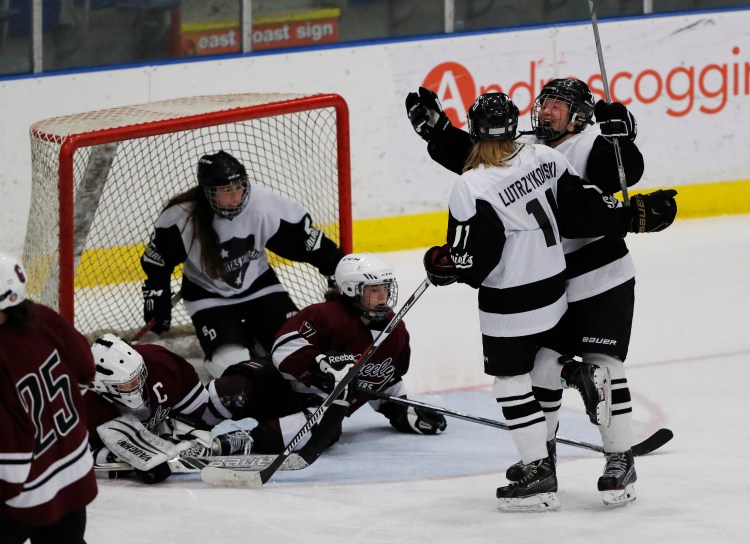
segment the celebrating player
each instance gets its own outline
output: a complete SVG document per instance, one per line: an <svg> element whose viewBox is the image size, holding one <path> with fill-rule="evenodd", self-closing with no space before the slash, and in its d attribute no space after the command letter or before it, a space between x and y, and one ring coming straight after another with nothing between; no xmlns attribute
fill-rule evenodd
<svg viewBox="0 0 750 544"><path fill-rule="evenodd" d="M339 263L335 271L337 290L329 290L324 302L306 307L288 321L278 333L272 350L273 366L249 363L230 368L225 375L209 384L212 405L223 417L237 419L252 417L261 421L251 433L254 440L253 451L261 453L279 453L306 422L309 416L321 403L392 318L397 298L397 281L392 267L374 254L348 254ZM330 406L323 419L299 445L315 441L325 448L339 439L342 419L359 409L369 398L362 390L381 391L391 396L407 396L402 378L408 370L410 358L409 335L403 322L398 324L338 400ZM447 428L445 418L433 412L371 399L370 406L386 417L394 428L401 432L437 435Z"/></svg>
<svg viewBox="0 0 750 544"><path fill-rule="evenodd" d="M144 319L148 322L155 318L154 332L160 333L169 329L171 320L170 277L175 267L184 261L182 295L204 353L206 367L212 376L219 377L228 366L250 359L255 340L269 353L276 331L298 309L269 264L266 248L287 259L313 264L324 275L331 276L342 254L335 244L313 225L310 215L301 205L288 200L257 184L250 186L244 165L225 151L203 155L197 165L198 186L172 198L156 221L154 234L140 262L147 276L144 286Z"/></svg>
<svg viewBox="0 0 750 544"><path fill-rule="evenodd" d="M241 439L240 435L215 440L200 422L212 426L220 421L207 408L208 394L192 365L185 359L161 346L152 344L130 345L111 333L95 339L91 348L96 366L96 373L92 388L94 393L85 397L89 428L89 436L97 470L134 470L143 481L150 484L161 482L172 473L167 460L151 468L143 470L124 461L122 457L125 453L117 445L105 444L103 439L111 421L117 424L120 416L130 414L143 424L145 440L155 440L157 435L179 444L181 455L231 454L241 449L238 442L229 448L230 438Z"/></svg>
<svg viewBox="0 0 750 544"><path fill-rule="evenodd" d="M96 497L97 489L90 455L81 393L94 378L94 365L86 339L56 312L26 298L26 274L20 262L8 254L0 253L0 406L0 428L2 435L0 442L0 536L3 543L20 544L30 539L34 544L83 543L86 524L86 506Z"/></svg>
<svg viewBox="0 0 750 544"><path fill-rule="evenodd" d="M546 447L547 429L538 391L532 392L532 371L538 346L543 344L543 333L552 329L567 309L565 286L565 258L560 241L561 235L569 238L596 235L623 236L626 231L652 232L666 228L673 220L677 208L670 194L634 195L634 207L625 208L596 189L584 186L565 157L550 147L515 143L519 109L503 93L489 93L479 97L468 113L470 134L474 145L465 164L465 171L454 187L449 200L448 244L430 249L425 256L425 266L433 284L444 285L459 280L479 289L480 324L485 360L485 372L495 377L493 388L524 464L520 480L497 491L500 510L541 510L559 507L554 459Z"/></svg>
<svg viewBox="0 0 750 544"><path fill-rule="evenodd" d="M623 365L629 348L634 302L634 267L624 239L618 235L574 240L563 238L562 243L566 258L566 285L569 309L537 355L533 376L548 423L548 447L553 454L562 392L560 374L566 384L579 390L592 423L599 425L606 457L605 471L597 484L606 504L614 505L633 500L636 475L630 447L632 443L632 414L629 390ZM643 159L635 143L637 125L631 113L620 103L595 102L587 84L577 79L554 79L545 85L536 99L530 115L535 137L522 136L520 140L549 145L564 155L583 179L610 195L620 191L616 158L612 138L618 138L627 186L632 186L640 180L644 169ZM419 95L412 93L407 101L407 107L418 131L429 142L428 151L434 160L457 173L461 173L471 146L470 135L450 125L433 92L421 88ZM522 479L521 462L508 469L506 476L511 482ZM601 129L589 128L595 113ZM572 355L582 356L583 364L571 360ZM435 126L425 121L428 110ZM558 361L570 361L560 366Z"/></svg>

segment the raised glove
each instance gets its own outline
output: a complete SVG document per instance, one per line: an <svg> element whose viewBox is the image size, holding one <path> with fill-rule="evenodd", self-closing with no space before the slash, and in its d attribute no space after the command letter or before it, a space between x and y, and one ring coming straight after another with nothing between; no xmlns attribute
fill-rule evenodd
<svg viewBox="0 0 750 544"><path fill-rule="evenodd" d="M326 353L318 355L315 359L319 370L318 374L319 378L316 384L322 390L330 394L351 368L357 360L357 356L347 353ZM346 387L339 398L352 403L357 396L356 391L357 380L353 379Z"/></svg>
<svg viewBox="0 0 750 544"><path fill-rule="evenodd" d="M408 93L405 103L407 112L410 121L414 129L425 141L429 142L436 132L440 132L450 125L450 121L444 111L436 94L432 91L421 86L418 93Z"/></svg>
<svg viewBox="0 0 750 544"><path fill-rule="evenodd" d="M631 205L628 209L630 213L628 231L633 233L656 232L666 229L674 221L677 211L677 205L674 197L678 191L670 190L660 190L647 194L635 194L630 199Z"/></svg>
<svg viewBox="0 0 750 544"><path fill-rule="evenodd" d="M432 285L439 286L450 285L458 280L458 272L450 257L449 247L446 245L442 246L434 246L426 251L423 261L428 278Z"/></svg>
<svg viewBox="0 0 750 544"><path fill-rule="evenodd" d="M154 318L155 323L151 329L152 332L159 334L169 331L171 324L171 293L169 289L153 289L144 286L142 290L144 301L144 319L147 324Z"/></svg>
<svg viewBox="0 0 750 544"><path fill-rule="evenodd" d="M624 138L631 142L635 140L637 133L637 124L635 118L622 103L617 102L613 102L609 104L602 100L595 103L594 112L597 122L600 126L602 136Z"/></svg>
<svg viewBox="0 0 750 544"><path fill-rule="evenodd" d="M397 409L389 410L390 414L389 421L394 428L401 432L429 435L439 434L446 429L447 423L444 416L435 412L425 409L417 407L399 405Z"/></svg>

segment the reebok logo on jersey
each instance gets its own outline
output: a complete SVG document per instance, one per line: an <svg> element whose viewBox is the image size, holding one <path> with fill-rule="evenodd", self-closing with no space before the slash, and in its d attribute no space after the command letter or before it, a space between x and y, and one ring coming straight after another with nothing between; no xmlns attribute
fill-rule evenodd
<svg viewBox="0 0 750 544"><path fill-rule="evenodd" d="M613 346L617 344L617 341L613 339L609 339L593 337L584 336L582 340L583 343L599 344L606 345L611 345Z"/></svg>

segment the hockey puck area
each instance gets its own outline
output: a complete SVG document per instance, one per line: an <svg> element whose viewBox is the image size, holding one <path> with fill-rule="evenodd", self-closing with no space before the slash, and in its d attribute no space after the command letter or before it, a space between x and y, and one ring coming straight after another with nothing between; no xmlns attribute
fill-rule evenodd
<svg viewBox="0 0 750 544"><path fill-rule="evenodd" d="M446 431L440 435L428 436L398 433L382 415L365 406L344 422L344 431L338 443L325 452L314 464L302 470L277 472L265 486L363 484L461 477L482 474L497 474L501 480L507 467L518 460L515 446L508 431L449 417ZM460 390L427 395L414 395L413 398L433 405L465 412L480 417L503 420L489 388L478 390ZM562 407L560 418L560 435L596 444L602 443L597 428L591 425L582 407L571 401L571 408ZM557 450L559 463L587 457L598 458L599 453L559 443ZM197 474L175 474L161 485L204 485ZM634 436L637 441L654 431L653 423L634 422Z"/></svg>

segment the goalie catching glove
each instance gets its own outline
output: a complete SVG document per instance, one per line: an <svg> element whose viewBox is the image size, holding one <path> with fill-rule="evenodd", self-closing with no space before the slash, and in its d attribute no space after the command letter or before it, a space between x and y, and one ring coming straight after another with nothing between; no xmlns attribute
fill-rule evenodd
<svg viewBox="0 0 750 544"><path fill-rule="evenodd" d="M322 390L330 394L351 368L357 360L357 356L345 353L330 352L318 355L315 359L319 370L316 374L316 378L313 383ZM343 391L339 398L349 403L354 402L357 396L357 380L353 379Z"/></svg>
<svg viewBox="0 0 750 544"><path fill-rule="evenodd" d="M429 142L436 133L442 131L450 125L450 121L444 111L436 94L432 91L421 86L418 93L408 93L405 103L407 112L410 121L414 129L425 141Z"/></svg>
<svg viewBox="0 0 750 544"><path fill-rule="evenodd" d="M660 190L647 194L638 194L631 197L631 205L628 210L629 212L627 230L634 233L649 233L663 230L673 223L677 212L677 205L674 197L678 191L671 190Z"/></svg>
<svg viewBox="0 0 750 544"><path fill-rule="evenodd" d="M381 407L379 411L388 417L391 424L399 432L428 435L434 435L442 433L447 428L447 423L444 416L435 412L422 408L395 404L386 402Z"/></svg>

